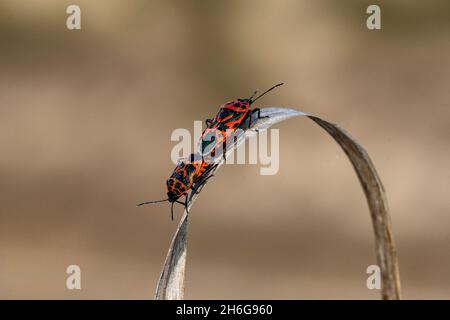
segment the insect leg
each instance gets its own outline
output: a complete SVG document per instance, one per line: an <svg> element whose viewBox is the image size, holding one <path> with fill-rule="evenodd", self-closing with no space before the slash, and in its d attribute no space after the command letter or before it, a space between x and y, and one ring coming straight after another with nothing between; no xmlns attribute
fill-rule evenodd
<svg viewBox="0 0 450 320"><path fill-rule="evenodd" d="M197 181L196 183L196 187L191 187L191 188L195 194L199 194L201 191L207 180L214 176L214 174L212 174L208 176Z"/></svg>
<svg viewBox="0 0 450 320"><path fill-rule="evenodd" d="M208 179L209 179L215 175L213 174L210 175L203 179L199 181L199 185L198 188L202 188ZM198 193L201 191L199 190L196 192Z"/></svg>
<svg viewBox="0 0 450 320"><path fill-rule="evenodd" d="M212 174L208 176L201 181L202 186L206 181L212 177L214 177L214 174Z"/></svg>
<svg viewBox="0 0 450 320"><path fill-rule="evenodd" d="M222 144L222 156L224 160L226 160L227 146L227 141L226 136L225 134L224 140Z"/></svg>
<svg viewBox="0 0 450 320"><path fill-rule="evenodd" d="M198 194L199 192L197 189L192 186L191 188L195 194Z"/></svg>
<svg viewBox="0 0 450 320"><path fill-rule="evenodd" d="M177 200L177 201L172 202L171 211L171 217L173 222L173 215L174 217L173 208L175 202L183 205L184 207L185 203L182 202Z"/></svg>
<svg viewBox="0 0 450 320"><path fill-rule="evenodd" d="M185 206L186 213L189 213L188 204L188 194L186 194L185 198L185 202L184 206Z"/></svg>
<svg viewBox="0 0 450 320"><path fill-rule="evenodd" d="M268 116L262 116L260 115L261 111L260 108L255 108L254 110L253 108L252 114L258 113L257 114L257 118L259 119L264 118L268 118Z"/></svg>

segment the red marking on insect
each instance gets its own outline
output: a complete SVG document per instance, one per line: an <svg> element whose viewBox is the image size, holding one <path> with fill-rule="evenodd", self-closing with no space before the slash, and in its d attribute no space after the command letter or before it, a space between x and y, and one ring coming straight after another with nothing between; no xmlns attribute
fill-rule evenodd
<svg viewBox="0 0 450 320"><path fill-rule="evenodd" d="M210 155L214 156L216 149L221 148L225 158L226 148L226 142L234 133L238 128L244 130L251 127L252 116L256 113L258 118L263 118L260 114L260 109L258 108L251 109L250 106L257 100L275 88L284 84L280 83L270 88L255 98L254 97L257 92L256 90L250 98L240 99L228 102L220 106L219 111L213 119L207 119L205 122L207 127L205 129L202 134L200 144L200 149L203 155Z"/></svg>
<svg viewBox="0 0 450 320"><path fill-rule="evenodd" d="M191 154L187 159L180 160L169 179L166 180L167 199L152 201L148 201L138 204L138 206L155 203L168 201L171 205L171 217L173 221L173 206L175 202L184 205L186 210L188 210L188 194L189 190L193 190L197 194L199 190L212 175L210 173L215 166L209 164L203 160L200 155ZM185 201L184 203L178 200L181 196L185 196Z"/></svg>

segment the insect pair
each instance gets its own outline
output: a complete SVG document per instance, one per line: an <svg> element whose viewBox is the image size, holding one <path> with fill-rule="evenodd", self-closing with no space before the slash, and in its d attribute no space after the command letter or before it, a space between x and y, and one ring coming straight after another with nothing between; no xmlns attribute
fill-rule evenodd
<svg viewBox="0 0 450 320"><path fill-rule="evenodd" d="M188 212L189 192L191 190L195 193L199 192L209 178L213 177L213 169L218 165L213 162L204 160L205 154L209 153L214 155L216 149L224 147L222 150L226 150L226 143L235 130L239 129L244 130L251 128L253 115L256 114L258 119L263 117L261 117L259 108L250 109L250 107L256 100L277 87L284 83L280 83L270 88L255 98L257 91L249 98L234 100L221 105L217 114L213 119L206 119L206 127L202 134L200 142L201 154L192 154L186 159L180 160L174 170L170 178L166 180L167 199L152 201L147 201L139 204L137 206L168 201L171 205L171 216L173 221L173 209L174 203L182 204ZM178 200L185 195L184 203ZM225 158L225 151L222 156Z"/></svg>

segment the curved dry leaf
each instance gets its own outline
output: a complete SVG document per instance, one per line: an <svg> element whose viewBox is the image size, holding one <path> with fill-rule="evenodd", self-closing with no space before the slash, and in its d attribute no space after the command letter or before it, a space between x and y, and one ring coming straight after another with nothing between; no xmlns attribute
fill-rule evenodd
<svg viewBox="0 0 450 320"><path fill-rule="evenodd" d="M363 148L343 130L336 125L320 118L303 112L292 109L275 107L261 109L261 115L265 118L252 118L252 127L239 137L234 147L238 146L251 136L257 134L257 130L266 130L275 124L296 116L305 116L312 120L329 133L344 151L354 167L365 194L368 203L375 235L376 255L378 264L380 268L382 277L382 287L381 294L383 299L400 299L401 295L399 270L395 245L393 239L388 205L383 185L369 156ZM155 299L184 299L184 282L186 259L187 243L188 214L185 210L175 233L160 276L156 291ZM190 192L188 211L199 194ZM214 171L218 170L225 163L221 159ZM234 151L229 149L228 153Z"/></svg>

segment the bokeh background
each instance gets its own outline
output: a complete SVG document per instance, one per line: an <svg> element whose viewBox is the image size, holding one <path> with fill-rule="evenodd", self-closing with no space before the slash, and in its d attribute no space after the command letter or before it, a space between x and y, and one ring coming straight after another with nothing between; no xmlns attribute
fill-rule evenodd
<svg viewBox="0 0 450 320"><path fill-rule="evenodd" d="M168 203L137 209L136 202L165 197L164 181L172 171L170 133L176 128L193 129L193 121L213 116L221 103L283 81L287 84L259 101L260 106L289 106L321 116L342 126L368 150L387 190L399 259L404 298L416 299L450 298L450 142L450 3L446 1L236 1L0 0L0 299L151 299L176 223L171 222ZM376 263L369 211L355 173L341 150L328 135L307 119L293 119L277 126L280 130L280 170L276 176L260 176L259 165L232 165L223 167L205 188L191 213L187 269L186 298L361 299L379 299L379 291L366 289L366 266ZM82 31L66 30L66 6L75 3L82 9ZM365 26L368 4L379 4L382 11L382 31L369 31ZM82 290L66 290L66 268L75 263L82 269ZM176 217L182 216L178 206Z"/></svg>

